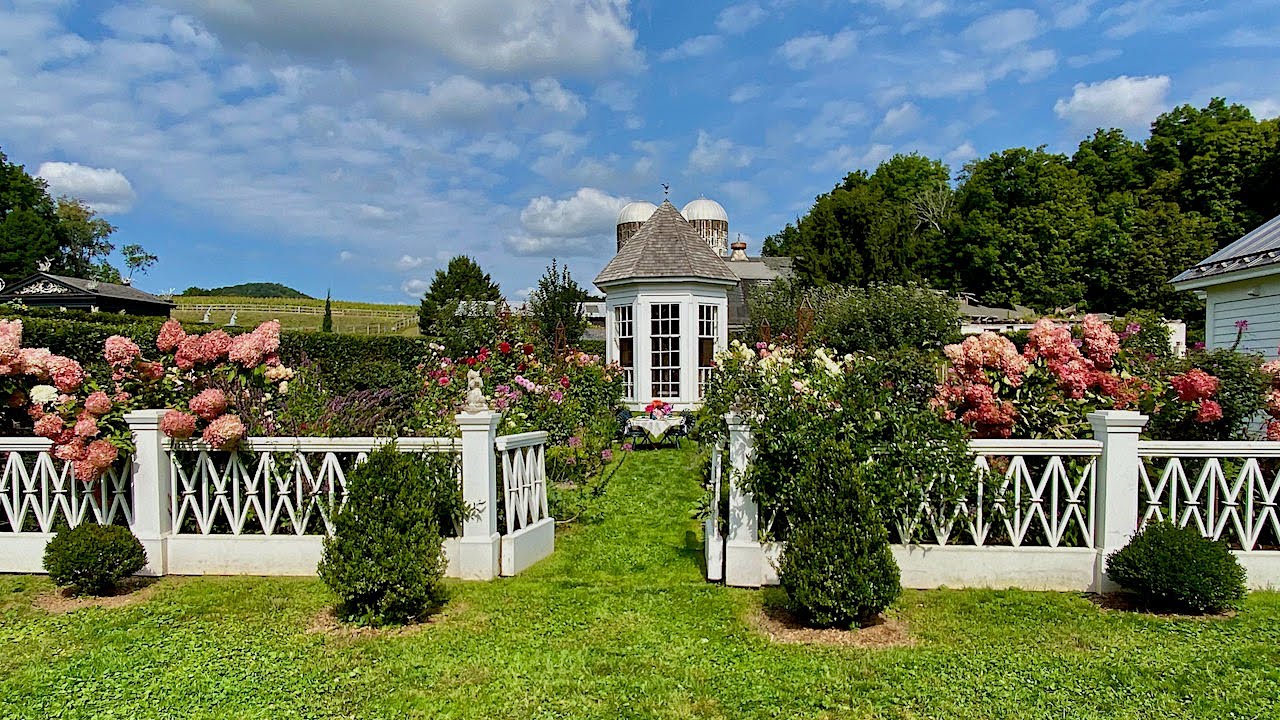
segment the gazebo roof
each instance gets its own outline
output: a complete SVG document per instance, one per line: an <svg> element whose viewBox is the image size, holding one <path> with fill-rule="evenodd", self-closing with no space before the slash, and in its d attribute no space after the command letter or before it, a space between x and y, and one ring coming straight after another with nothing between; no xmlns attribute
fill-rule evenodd
<svg viewBox="0 0 1280 720"><path fill-rule="evenodd" d="M600 286L633 280L683 278L703 279L736 285L738 279L718 254L713 251L693 227L669 201L665 200L593 281Z"/></svg>

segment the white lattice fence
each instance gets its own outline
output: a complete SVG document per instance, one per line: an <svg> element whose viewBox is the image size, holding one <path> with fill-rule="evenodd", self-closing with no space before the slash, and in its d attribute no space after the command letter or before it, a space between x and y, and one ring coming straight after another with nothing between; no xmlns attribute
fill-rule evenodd
<svg viewBox="0 0 1280 720"><path fill-rule="evenodd" d="M496 438L495 444L500 460L505 517L506 534L532 526L548 516L545 458L547 432L530 432Z"/></svg>
<svg viewBox="0 0 1280 720"><path fill-rule="evenodd" d="M170 509L174 534L227 535L323 535L333 533L333 519L346 500L347 474L367 458L369 452L388 441L376 438L248 438L236 452L215 452L202 442L169 443L170 477ZM446 438L399 438L395 443L401 452L458 453L460 448L458 441Z"/></svg>
<svg viewBox="0 0 1280 720"><path fill-rule="evenodd" d="M1086 440L1050 441L982 440L970 442L979 482L975 494L943 509L922 502L913 516L895 523L899 537L920 544L989 546L1094 547L1093 515L1096 498L1096 466L1102 443Z"/></svg>
<svg viewBox="0 0 1280 720"><path fill-rule="evenodd" d="M1223 442L1201 443L1173 442L1140 442L1139 446L1140 504L1143 521L1169 519L1181 526L1193 526L1206 537L1227 542L1245 551L1262 549L1275 550L1280 543L1280 516L1276 510L1280 497L1280 442Z"/></svg>
<svg viewBox="0 0 1280 720"><path fill-rule="evenodd" d="M0 442L0 456L3 460L3 469L0 475L0 533L52 533L63 520L72 527L89 519L100 524L131 523L131 464L127 458L122 459L100 480L88 485L75 479L70 463L54 458L49 451L51 442L42 438L2 438Z"/></svg>

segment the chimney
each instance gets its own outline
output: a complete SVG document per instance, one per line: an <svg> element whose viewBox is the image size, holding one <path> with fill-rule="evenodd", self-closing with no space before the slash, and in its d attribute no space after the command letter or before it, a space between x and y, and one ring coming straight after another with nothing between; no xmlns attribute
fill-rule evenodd
<svg viewBox="0 0 1280 720"><path fill-rule="evenodd" d="M748 259L746 252L747 244L739 240L730 245L731 250L730 261L747 261Z"/></svg>

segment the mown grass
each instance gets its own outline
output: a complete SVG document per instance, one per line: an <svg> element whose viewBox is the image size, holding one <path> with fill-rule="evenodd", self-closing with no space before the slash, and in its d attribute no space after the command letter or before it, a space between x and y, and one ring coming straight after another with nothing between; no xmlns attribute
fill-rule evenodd
<svg viewBox="0 0 1280 720"><path fill-rule="evenodd" d="M322 313L309 314L296 312L285 312L284 308L300 306L322 311L325 300L319 299L267 298L232 296L178 296L174 298L177 306L171 313L172 317L187 322L200 322L209 306L233 306L244 309L237 311L237 325L244 327L252 327L269 320L278 320L285 330L318 331L324 319ZM415 336L419 334L416 320L417 306L353 302L332 300L332 309L339 312L333 315L334 331L340 333ZM210 314L210 321L217 326L229 321L231 312L227 310L216 310ZM392 329L397 320L404 320L400 327ZM393 313L395 318L386 314Z"/></svg>
<svg viewBox="0 0 1280 720"><path fill-rule="evenodd" d="M689 518L699 494L692 454L673 451L638 452L613 480L600 519L559 535L556 554L522 577L491 583L452 583L452 600L439 620L404 632L369 635L314 631L332 596L315 579L165 578L148 601L129 607L48 614L32 602L51 587L43 577L0 576L0 717L258 718L393 717L467 718L796 717L845 718L1280 718L1280 594L1254 593L1240 613L1227 619L1174 619L1103 610L1081 595L1011 591L908 591L891 611L916 640L914 646L873 649L776 644L753 628L762 593L721 587L703 582L696 522Z"/></svg>

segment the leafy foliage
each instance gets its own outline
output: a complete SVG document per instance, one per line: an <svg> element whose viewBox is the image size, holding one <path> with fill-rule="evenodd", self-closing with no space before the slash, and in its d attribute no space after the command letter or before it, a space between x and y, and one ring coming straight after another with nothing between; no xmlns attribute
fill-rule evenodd
<svg viewBox="0 0 1280 720"><path fill-rule="evenodd" d="M181 294L188 296L233 296L263 298L288 298L311 299L309 296L293 288L277 283L256 282L208 289L196 287L189 287Z"/></svg>
<svg viewBox="0 0 1280 720"><path fill-rule="evenodd" d="M499 288L472 258L460 254L451 259L444 270L437 270L433 279L421 302L419 310L419 329L424 336L439 336L454 322L460 302L495 301L502 299Z"/></svg>
<svg viewBox="0 0 1280 720"><path fill-rule="evenodd" d="M399 623L422 618L446 599L442 578L446 567L441 534L461 522L464 513L451 455L416 456L399 452L391 443L375 451L348 476L347 501L335 519L335 535L324 540L324 553L317 570L321 578L340 599L340 613L344 619L372 625Z"/></svg>
<svg viewBox="0 0 1280 720"><path fill-rule="evenodd" d="M864 625L889 606L901 592L899 571L889 547L887 530L863 477L870 467L858 461L848 443L827 436L806 453L791 487L790 535L779 565L780 584L787 593L791 612L806 623L818 627Z"/></svg>
<svg viewBox="0 0 1280 720"><path fill-rule="evenodd" d="M547 345L555 347L557 328L563 325L565 348L577 346L588 325L582 305L588 295L573 279L567 266L559 267L555 259L539 279L536 289L530 294L528 308L530 317L538 323L539 331Z"/></svg>
<svg viewBox="0 0 1280 720"><path fill-rule="evenodd" d="M142 569L147 563L146 553L140 542L126 527L114 525L100 525L93 523L83 523L75 527L60 529L46 547L42 566L57 585L71 587L77 592L104 596L114 591L120 581Z"/></svg>
<svg viewBox="0 0 1280 720"><path fill-rule="evenodd" d="M1187 611L1198 613L1215 612L1238 606L1246 594L1246 572L1225 544L1204 538L1194 527L1179 527L1170 521L1147 523L1134 535L1126 546L1106 558L1106 570L1109 577L1122 587L1136 594L1143 603L1153 609Z"/></svg>

